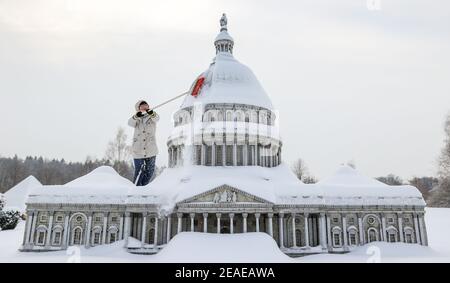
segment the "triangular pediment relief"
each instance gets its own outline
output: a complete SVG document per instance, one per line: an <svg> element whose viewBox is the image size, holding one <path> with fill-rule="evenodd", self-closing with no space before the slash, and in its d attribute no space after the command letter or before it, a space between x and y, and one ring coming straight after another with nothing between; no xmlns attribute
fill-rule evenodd
<svg viewBox="0 0 450 283"><path fill-rule="evenodd" d="M225 184L220 186L189 198L184 200L178 203L209 203L222 204L245 203L272 203L255 195L254 195L238 189L234 187Z"/></svg>

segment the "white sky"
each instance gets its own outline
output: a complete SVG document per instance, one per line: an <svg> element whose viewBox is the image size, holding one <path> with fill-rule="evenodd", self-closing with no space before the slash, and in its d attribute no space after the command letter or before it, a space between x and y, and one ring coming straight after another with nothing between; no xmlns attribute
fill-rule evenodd
<svg viewBox="0 0 450 283"><path fill-rule="evenodd" d="M380 1L380 10L368 9L366 0L341 1L255 0L176 0L143 1L83 0L74 1L0 0L0 156L36 155L82 162L87 156L103 157L106 146L119 126L127 127L129 137L133 130L126 126L127 119L133 114L135 102L142 97L155 105L186 90L198 74L206 69L214 55L213 41L218 32L220 15L227 12L230 33L235 39L235 57L254 71L280 113L284 160L289 163L300 156L305 160L311 172L321 179L332 174L339 164L352 160L361 171L372 177L392 173L405 177L435 174L437 158L443 141L443 121L450 108L450 2L445 0L427 1ZM171 114L179 108L180 100L160 109L161 121L158 126L159 166L167 163L166 140L172 129Z"/></svg>

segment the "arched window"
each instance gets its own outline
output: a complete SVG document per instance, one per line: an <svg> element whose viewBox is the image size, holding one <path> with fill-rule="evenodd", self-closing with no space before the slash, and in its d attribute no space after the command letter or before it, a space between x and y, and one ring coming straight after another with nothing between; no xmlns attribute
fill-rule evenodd
<svg viewBox="0 0 450 283"><path fill-rule="evenodd" d="M414 233L412 229L408 227L406 229L405 227L404 234L405 242L408 243L414 243Z"/></svg>
<svg viewBox="0 0 450 283"><path fill-rule="evenodd" d="M341 247L342 245L342 236L341 229L338 227L336 227L332 229L332 236L333 246L336 247Z"/></svg>
<svg viewBox="0 0 450 283"><path fill-rule="evenodd" d="M233 121L232 116L233 118L233 114L232 111L227 111L226 116L226 120L229 121Z"/></svg>
<svg viewBox="0 0 450 283"><path fill-rule="evenodd" d="M151 228L148 233L148 239L149 243L153 243L154 245L155 231L153 228Z"/></svg>
<svg viewBox="0 0 450 283"><path fill-rule="evenodd" d="M302 247L302 234L300 229L296 229L295 236L296 234L296 246L300 247L301 245Z"/></svg>
<svg viewBox="0 0 450 283"><path fill-rule="evenodd" d="M348 233L349 245L352 246L356 246L357 244L357 231L354 229L349 229Z"/></svg>
<svg viewBox="0 0 450 283"><path fill-rule="evenodd" d="M376 229L372 228L368 230L368 238L369 242L373 242L378 241L378 231Z"/></svg>
<svg viewBox="0 0 450 283"><path fill-rule="evenodd" d="M53 229L52 238L52 245L57 246L61 245L62 235L62 228L61 226L57 226Z"/></svg>
<svg viewBox="0 0 450 283"><path fill-rule="evenodd" d="M387 228L387 241L391 243L394 243L398 241L397 238L397 233L398 235L396 228L395 229L392 225L391 227Z"/></svg>
<svg viewBox="0 0 450 283"><path fill-rule="evenodd" d="M81 227L76 227L73 232L73 244L76 245L81 245L82 243L82 231Z"/></svg>
<svg viewBox="0 0 450 283"><path fill-rule="evenodd" d="M41 246L45 245L47 233L47 231L46 227L42 226L41 226L37 228L36 240L36 244Z"/></svg>

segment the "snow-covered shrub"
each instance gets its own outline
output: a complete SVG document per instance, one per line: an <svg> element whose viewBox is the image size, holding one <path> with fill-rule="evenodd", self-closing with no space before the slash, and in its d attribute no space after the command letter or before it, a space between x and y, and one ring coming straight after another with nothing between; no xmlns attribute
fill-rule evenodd
<svg viewBox="0 0 450 283"><path fill-rule="evenodd" d="M0 193L0 211L2 210L5 205L5 200L4 195Z"/></svg>
<svg viewBox="0 0 450 283"><path fill-rule="evenodd" d="M16 211L10 210L8 211L0 211L0 230L9 230L14 229L17 225L21 216L19 211Z"/></svg>

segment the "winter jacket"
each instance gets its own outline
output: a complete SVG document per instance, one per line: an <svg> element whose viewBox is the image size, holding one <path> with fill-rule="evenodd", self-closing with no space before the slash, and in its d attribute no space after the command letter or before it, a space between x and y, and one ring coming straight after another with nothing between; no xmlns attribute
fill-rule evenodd
<svg viewBox="0 0 450 283"><path fill-rule="evenodd" d="M128 125L134 128L134 134L132 146L132 150L133 158L137 159L147 158L158 155L158 150L156 142L155 134L156 130L156 124L159 120L159 115L155 112L151 115L145 113L142 117L132 116L128 121Z"/></svg>

